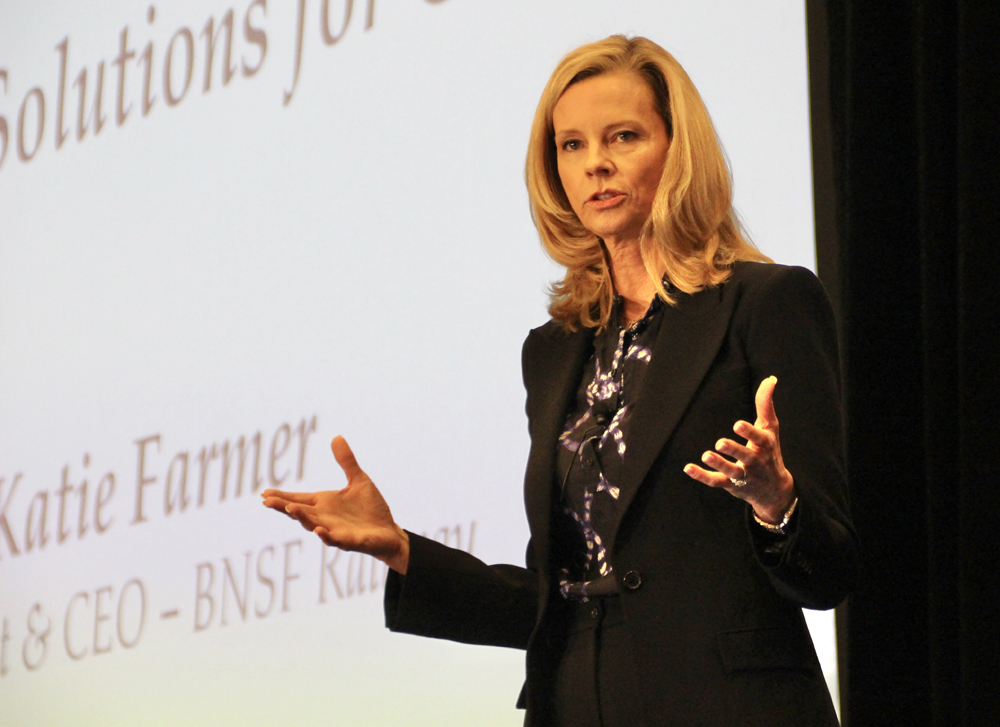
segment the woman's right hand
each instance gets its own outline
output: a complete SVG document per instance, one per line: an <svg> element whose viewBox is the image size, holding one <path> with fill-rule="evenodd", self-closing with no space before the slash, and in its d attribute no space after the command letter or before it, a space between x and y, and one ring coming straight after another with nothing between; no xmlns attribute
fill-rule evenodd
<svg viewBox="0 0 1000 727"><path fill-rule="evenodd" d="M402 575L407 571L409 552L409 539L407 533L395 523L387 503L370 478L359 466L345 438L338 436L330 443L334 456L347 477L347 486L340 490L309 493L296 493L270 489L261 492L265 506L282 512L299 521L304 528L313 532L327 544L344 550L361 552L377 558Z"/></svg>

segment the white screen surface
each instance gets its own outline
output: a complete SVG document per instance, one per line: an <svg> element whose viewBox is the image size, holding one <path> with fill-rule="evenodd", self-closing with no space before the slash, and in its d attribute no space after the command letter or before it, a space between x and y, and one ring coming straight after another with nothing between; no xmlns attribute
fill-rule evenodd
<svg viewBox="0 0 1000 727"><path fill-rule="evenodd" d="M260 507L254 485L310 490L341 486L342 477L326 446L333 434L343 433L405 527L468 549L488 562L522 562L527 533L520 488L527 448L518 357L525 333L545 320L545 287L559 272L543 256L528 214L522 165L531 117L547 76L565 51L613 32L647 35L678 56L706 100L733 164L737 204L759 246L777 261L814 267L804 8L795 2L537 2L533 0L178 2L75 3L5 0L0 12L0 114L8 131L0 176L0 595L0 725L231 724L521 724L513 705L523 678L523 654L391 635L382 626L382 566L328 548L290 521ZM824 617L820 656L832 667L831 619ZM96 133L95 90L102 66L101 129ZM226 73L226 12L232 9L233 40ZM208 20L215 43L207 75ZM238 445L247 453L240 481Z"/></svg>

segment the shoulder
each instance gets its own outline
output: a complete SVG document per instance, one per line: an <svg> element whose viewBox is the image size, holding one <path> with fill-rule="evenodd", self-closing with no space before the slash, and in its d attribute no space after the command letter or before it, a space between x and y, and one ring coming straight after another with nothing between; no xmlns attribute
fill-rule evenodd
<svg viewBox="0 0 1000 727"><path fill-rule="evenodd" d="M592 341L593 330L585 328L571 331L555 321L551 321L530 331L522 347L522 373L526 388L533 383L551 384L553 376L566 375L580 359L586 355L588 347Z"/></svg>
<svg viewBox="0 0 1000 727"><path fill-rule="evenodd" d="M542 338L553 340L558 340L559 338L568 336L571 332L562 325L553 319L549 319L546 323L530 330L526 340Z"/></svg>
<svg viewBox="0 0 1000 727"><path fill-rule="evenodd" d="M752 293L777 291L784 290L823 291L823 286L813 272L804 267L748 261L738 261L733 265L729 279L722 285L733 285Z"/></svg>
<svg viewBox="0 0 1000 727"><path fill-rule="evenodd" d="M565 345L582 335L591 335L592 331L585 329L579 329L575 331L571 331L562 324L551 319L542 325L530 330L523 344L522 351L522 357L529 357L538 350Z"/></svg>
<svg viewBox="0 0 1000 727"><path fill-rule="evenodd" d="M755 317L762 313L768 316L795 317L802 315L832 321L832 310L824 287L815 274L806 268L769 263L749 262L738 262L733 266L731 276L722 286L725 294L732 295L737 301L738 314Z"/></svg>
<svg viewBox="0 0 1000 727"><path fill-rule="evenodd" d="M806 268L764 263L743 262L735 264L731 276L721 287L724 295L733 301L732 333L752 358L766 358L765 375L776 372L776 368L784 368L782 361L790 366L801 365L803 360L813 357L823 361L824 370L834 373L838 362L837 326L831 304L821 283L813 273Z"/></svg>

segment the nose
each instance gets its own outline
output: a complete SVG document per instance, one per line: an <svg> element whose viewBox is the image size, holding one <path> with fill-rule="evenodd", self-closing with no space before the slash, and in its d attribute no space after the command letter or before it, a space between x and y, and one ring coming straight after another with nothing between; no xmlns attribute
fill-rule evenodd
<svg viewBox="0 0 1000 727"><path fill-rule="evenodd" d="M614 166L603 145L595 145L588 147L588 155L586 161L586 173L590 176L607 176L613 173Z"/></svg>

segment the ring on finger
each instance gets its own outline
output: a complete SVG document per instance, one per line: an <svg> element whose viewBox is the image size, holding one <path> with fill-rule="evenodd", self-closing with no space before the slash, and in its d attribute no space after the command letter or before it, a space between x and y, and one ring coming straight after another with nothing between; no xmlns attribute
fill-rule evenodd
<svg viewBox="0 0 1000 727"><path fill-rule="evenodd" d="M742 462L738 461L736 463L742 471L742 476L738 478L730 478L731 483L736 487L739 488L743 487L747 485L747 472L745 467Z"/></svg>

